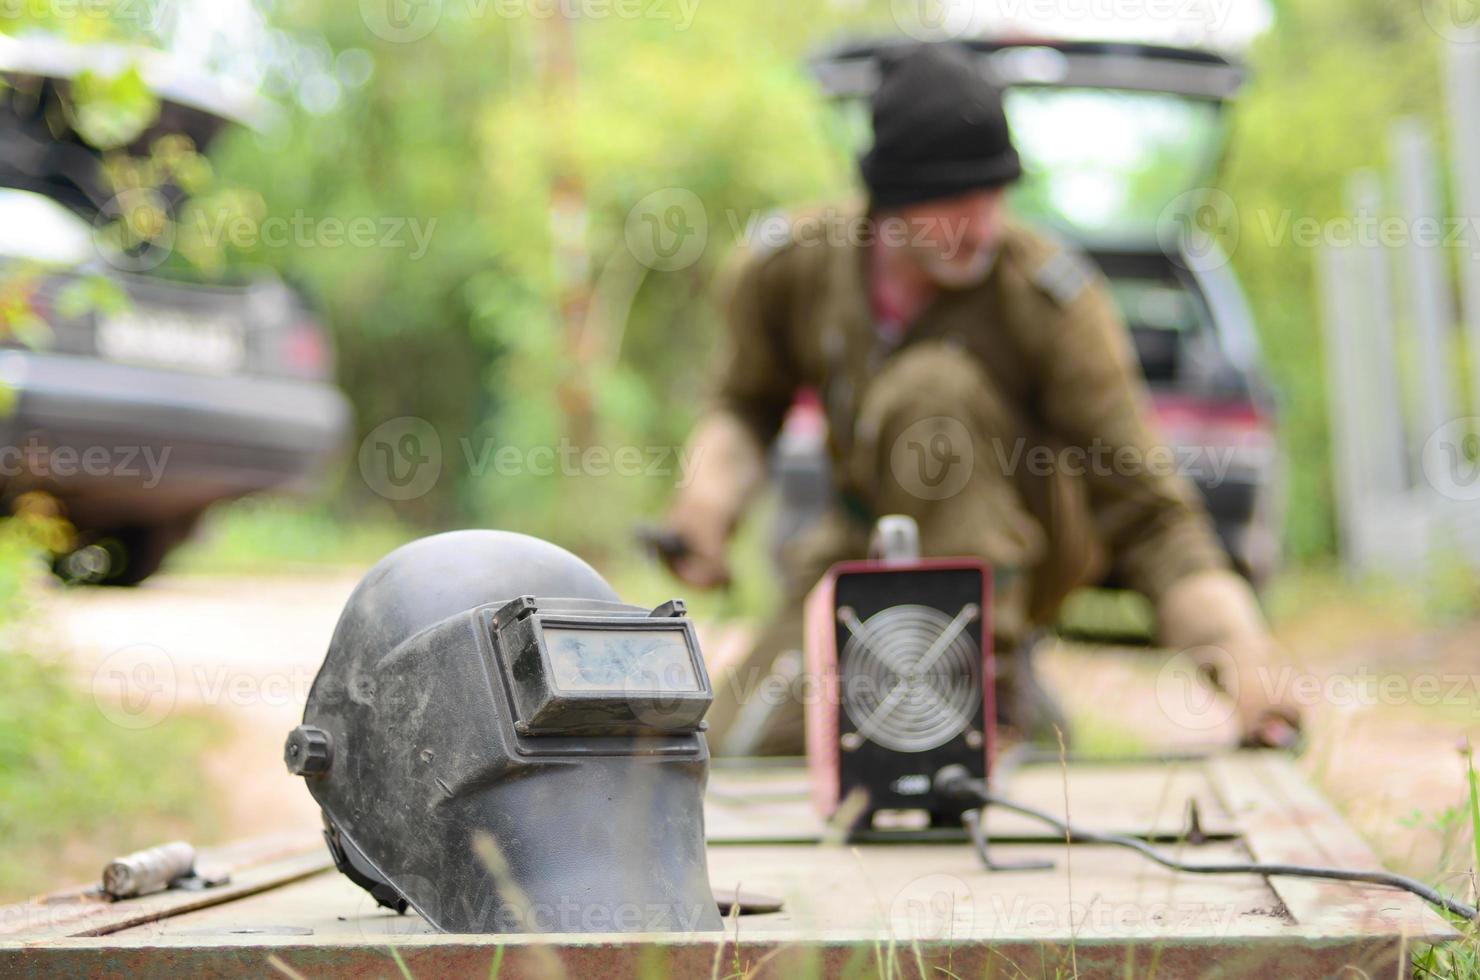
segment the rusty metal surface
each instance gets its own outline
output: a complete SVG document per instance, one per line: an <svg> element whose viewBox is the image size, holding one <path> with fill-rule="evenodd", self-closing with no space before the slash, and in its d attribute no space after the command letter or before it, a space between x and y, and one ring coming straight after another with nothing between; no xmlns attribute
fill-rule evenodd
<svg viewBox="0 0 1480 980"><path fill-rule="evenodd" d="M730 920L724 937L663 935L437 936L418 917L391 915L336 872L304 873L314 860L323 866L322 848L266 861L267 848L248 853L235 880L255 882L256 894L235 900L78 922L96 936L60 935L72 926L0 935L0 975L131 976L135 975L358 977L451 976L690 977L732 975L754 967L759 977L874 976L891 963L894 975L982 977L1400 976L1414 943L1454 938L1455 932L1416 898L1383 888L1240 876L1205 877L1174 874L1121 849L1064 844L1033 836L999 847L1003 859L1052 858L1053 872L985 872L964 843L844 846L764 842L756 832L748 842L711 845L711 876L717 891L740 889L785 897L782 912ZM1249 857L1376 867L1372 853L1282 757L1243 755L1202 763L1171 777L1163 766L1050 767L1018 773L1007 792L1061 812L1067 777L1072 818L1090 825L1123 829L1127 818L1150 819L1143 832L1182 812L1184 790L1196 795L1238 835L1195 848L1198 860ZM787 805L797 774L771 770L745 775L747 789L771 785L760 811Z"/></svg>
<svg viewBox="0 0 1480 980"><path fill-rule="evenodd" d="M317 833L279 836L203 851L199 862L233 876L224 886L198 891L168 891L123 901L111 901L93 886L66 890L21 904L0 908L0 952L8 939L31 943L52 938L108 935L135 926L234 901L322 872L332 864Z"/></svg>
<svg viewBox="0 0 1480 980"><path fill-rule="evenodd" d="M63 978L134 978L139 976L361 978L497 977L501 980L560 977L576 980L647 980L740 975L787 980L820 976L979 977L1017 980L1060 977L1111 978L1277 977L1283 980L1400 976L1405 950L1390 940L1332 941L1280 936L1255 944L1228 939L1163 941L1156 943L1093 940L1066 947L1016 939L987 942L924 942L890 947L836 940L746 941L743 932L739 943L653 937L610 942L595 937L542 947L488 937L411 937L394 946L364 943L327 945L291 939L265 945L226 946L205 942L159 948L128 944L71 948L65 943L28 951L21 959L0 961L0 976L42 975Z"/></svg>

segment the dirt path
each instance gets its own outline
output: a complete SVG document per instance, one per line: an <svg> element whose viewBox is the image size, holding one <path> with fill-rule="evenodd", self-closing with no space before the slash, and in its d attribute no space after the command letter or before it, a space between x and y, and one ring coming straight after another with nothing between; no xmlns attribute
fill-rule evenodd
<svg viewBox="0 0 1480 980"><path fill-rule="evenodd" d="M1480 735L1480 622L1428 633L1372 633L1359 643L1328 632L1324 643L1300 622L1281 631L1288 649L1300 650L1301 660L1273 682L1290 684L1307 718L1307 742L1299 766L1395 870L1426 877L1466 872L1473 862L1467 808L1468 788L1462 746ZM1108 730L1131 742L1135 750L1197 749L1227 743L1235 737L1231 723L1189 727L1180 717L1178 688L1167 683L1172 668L1149 652L1057 647L1045 651L1041 665L1047 684L1061 695L1084 735L1097 736Z"/></svg>
<svg viewBox="0 0 1480 980"><path fill-rule="evenodd" d="M288 775L281 762L284 735L301 720L305 697L321 662L340 611L358 579L358 572L307 577L255 578L159 577L136 589L75 590L50 594L41 620L52 633L49 645L66 653L81 683L90 687L104 712L120 712L125 725L155 724L177 710L211 714L228 728L224 747L208 755L208 770L221 803L223 837L236 838L317 825L317 809L300 783Z"/></svg>

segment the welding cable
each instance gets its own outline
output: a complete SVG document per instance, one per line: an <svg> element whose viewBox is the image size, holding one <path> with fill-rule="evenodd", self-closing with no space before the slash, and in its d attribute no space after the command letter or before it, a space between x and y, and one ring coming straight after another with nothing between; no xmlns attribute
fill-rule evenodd
<svg viewBox="0 0 1480 980"><path fill-rule="evenodd" d="M995 807L1017 813L1045 824L1064 834L1067 840L1124 847L1135 851L1155 863L1172 870L1200 874L1249 874L1300 877L1380 885L1405 890L1467 921L1475 922L1480 915L1476 908L1447 897L1418 880L1384 871L1362 871L1292 864L1233 863L1221 864L1192 864L1167 856L1140 839L1085 830L1074 826L1046 812L992 794L982 781L972 778L963 766L948 766L938 772L934 780L937 791L949 797L977 802L985 808ZM973 833L972 837L980 855L982 849L981 836Z"/></svg>

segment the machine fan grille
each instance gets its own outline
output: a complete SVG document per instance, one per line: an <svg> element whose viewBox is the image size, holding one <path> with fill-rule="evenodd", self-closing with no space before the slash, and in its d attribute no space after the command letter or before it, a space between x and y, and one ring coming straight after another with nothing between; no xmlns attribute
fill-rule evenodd
<svg viewBox="0 0 1480 980"><path fill-rule="evenodd" d="M840 609L838 616L850 633L841 658L844 708L858 735L894 751L915 753L933 750L961 734L976 715L982 701L981 652L966 627L980 615L980 608L970 603L955 616L921 604L889 607L860 622L850 608Z"/></svg>

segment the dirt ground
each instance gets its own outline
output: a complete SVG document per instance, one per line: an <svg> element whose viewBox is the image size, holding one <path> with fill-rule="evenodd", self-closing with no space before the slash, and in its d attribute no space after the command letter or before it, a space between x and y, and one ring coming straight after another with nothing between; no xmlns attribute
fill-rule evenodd
<svg viewBox="0 0 1480 980"><path fill-rule="evenodd" d="M344 602L359 577L352 571L301 577L258 578L162 577L138 589L55 592L46 599L50 645L68 655L81 683L91 686L103 711L145 664L154 682L146 718L181 709L214 713L231 730L227 748L210 758L210 773L223 811L222 836L236 838L317 825L317 811L299 781L288 776L280 760L284 736L295 724ZM1273 679L1296 684L1309 716L1308 743L1301 766L1397 869L1428 876L1439 869L1447 848L1461 868L1468 829L1455 818L1467 792L1460 746L1480 717L1480 678L1475 674L1480 622L1429 633L1391 632L1326 610L1288 620L1281 638L1301 656L1289 675ZM1176 709L1176 678L1159 657L1143 652L1053 646L1042 651L1041 667L1049 686L1060 694L1085 740L1103 739L1108 731L1138 752L1226 746L1233 729L1212 709L1189 725ZM705 644L712 657L724 660L744 647L743 629L706 630Z"/></svg>

